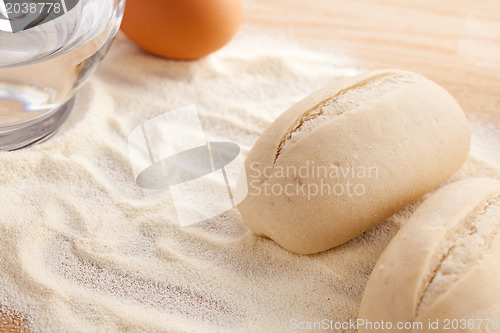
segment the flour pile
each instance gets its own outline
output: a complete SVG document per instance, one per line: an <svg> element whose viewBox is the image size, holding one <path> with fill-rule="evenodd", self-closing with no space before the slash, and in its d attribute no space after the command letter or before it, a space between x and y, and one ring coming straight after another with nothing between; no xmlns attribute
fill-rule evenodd
<svg viewBox="0 0 500 333"><path fill-rule="evenodd" d="M345 245L314 256L301 256L288 253L269 240L257 237L248 230L235 210L199 224L183 228L177 225L171 195L165 190L146 190L135 185L128 157L127 135L142 123L166 112L191 104L197 105L206 132L220 134L241 146L245 156L263 130L287 108L315 90L335 80L358 72L348 60L334 52L317 51L244 27L233 42L216 54L196 62L169 61L145 54L120 35L95 77L80 91L74 112L62 130L49 142L20 151L0 153L0 302L3 312L15 311L26 318L32 331L57 332L159 331L216 332L272 332L289 331L292 320L313 322L326 319L341 323L355 318L366 281L381 251L419 203L415 204ZM500 138L489 136L487 142L479 125L472 125L476 135L472 154L466 165L452 180L480 175L500 178L499 155L488 148L500 145Z"/></svg>

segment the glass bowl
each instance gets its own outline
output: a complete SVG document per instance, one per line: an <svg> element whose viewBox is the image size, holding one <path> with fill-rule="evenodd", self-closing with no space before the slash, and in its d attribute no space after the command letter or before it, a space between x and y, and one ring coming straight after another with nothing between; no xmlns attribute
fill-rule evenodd
<svg viewBox="0 0 500 333"><path fill-rule="evenodd" d="M119 28L124 10L125 0L52 0L45 2L30 0L0 0L0 150L13 150L47 138L58 129L71 112L76 92L96 69L108 50Z"/></svg>

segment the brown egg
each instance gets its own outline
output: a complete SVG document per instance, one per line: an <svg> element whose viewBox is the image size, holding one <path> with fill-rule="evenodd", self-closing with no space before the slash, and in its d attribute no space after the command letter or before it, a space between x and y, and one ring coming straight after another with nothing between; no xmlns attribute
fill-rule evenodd
<svg viewBox="0 0 500 333"><path fill-rule="evenodd" d="M236 33L242 21L242 0L127 0L124 17L121 28L129 38L142 48L154 54L165 57L179 59L197 59L207 55L223 47Z"/></svg>

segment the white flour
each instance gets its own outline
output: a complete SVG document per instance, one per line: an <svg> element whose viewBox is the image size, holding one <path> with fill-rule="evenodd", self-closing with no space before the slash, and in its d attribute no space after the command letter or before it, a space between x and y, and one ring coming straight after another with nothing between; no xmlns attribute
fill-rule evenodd
<svg viewBox="0 0 500 333"><path fill-rule="evenodd" d="M137 125L162 113L194 103L202 115L205 130L213 135L220 133L241 146L245 155L266 126L288 107L317 89L335 80L358 72L345 56L326 51L316 52L244 27L232 43L216 54L196 62L171 61L151 56L141 51L120 35L98 73L79 94L76 107L68 123L54 138L44 144L20 151L0 153L0 297L4 312L13 311L26 317L33 331L52 332L166 331L171 332L271 332L289 331L291 321L320 321L324 319L341 322L355 318L367 278L381 251L418 203L404 210L386 222L338 248L314 256L301 256L288 253L269 240L254 236L245 226L236 210L191 227L181 228L175 224L171 198L167 191L141 189L135 185L128 158L127 136ZM500 177L500 172L493 162L500 158L478 133L469 162L452 180L474 176ZM484 133L476 126L474 132Z"/></svg>

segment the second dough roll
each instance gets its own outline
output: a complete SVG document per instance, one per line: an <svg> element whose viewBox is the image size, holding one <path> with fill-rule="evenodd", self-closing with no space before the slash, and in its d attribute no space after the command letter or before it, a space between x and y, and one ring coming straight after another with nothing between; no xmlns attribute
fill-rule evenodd
<svg viewBox="0 0 500 333"><path fill-rule="evenodd" d="M500 180L481 178L464 180L445 186L424 202L391 241L381 256L371 275L364 293L359 313L360 326L358 332L499 332L500 308ZM412 323L414 329L394 329L399 322ZM393 329L375 329L373 323L386 322L385 328L389 328L389 322Z"/></svg>

